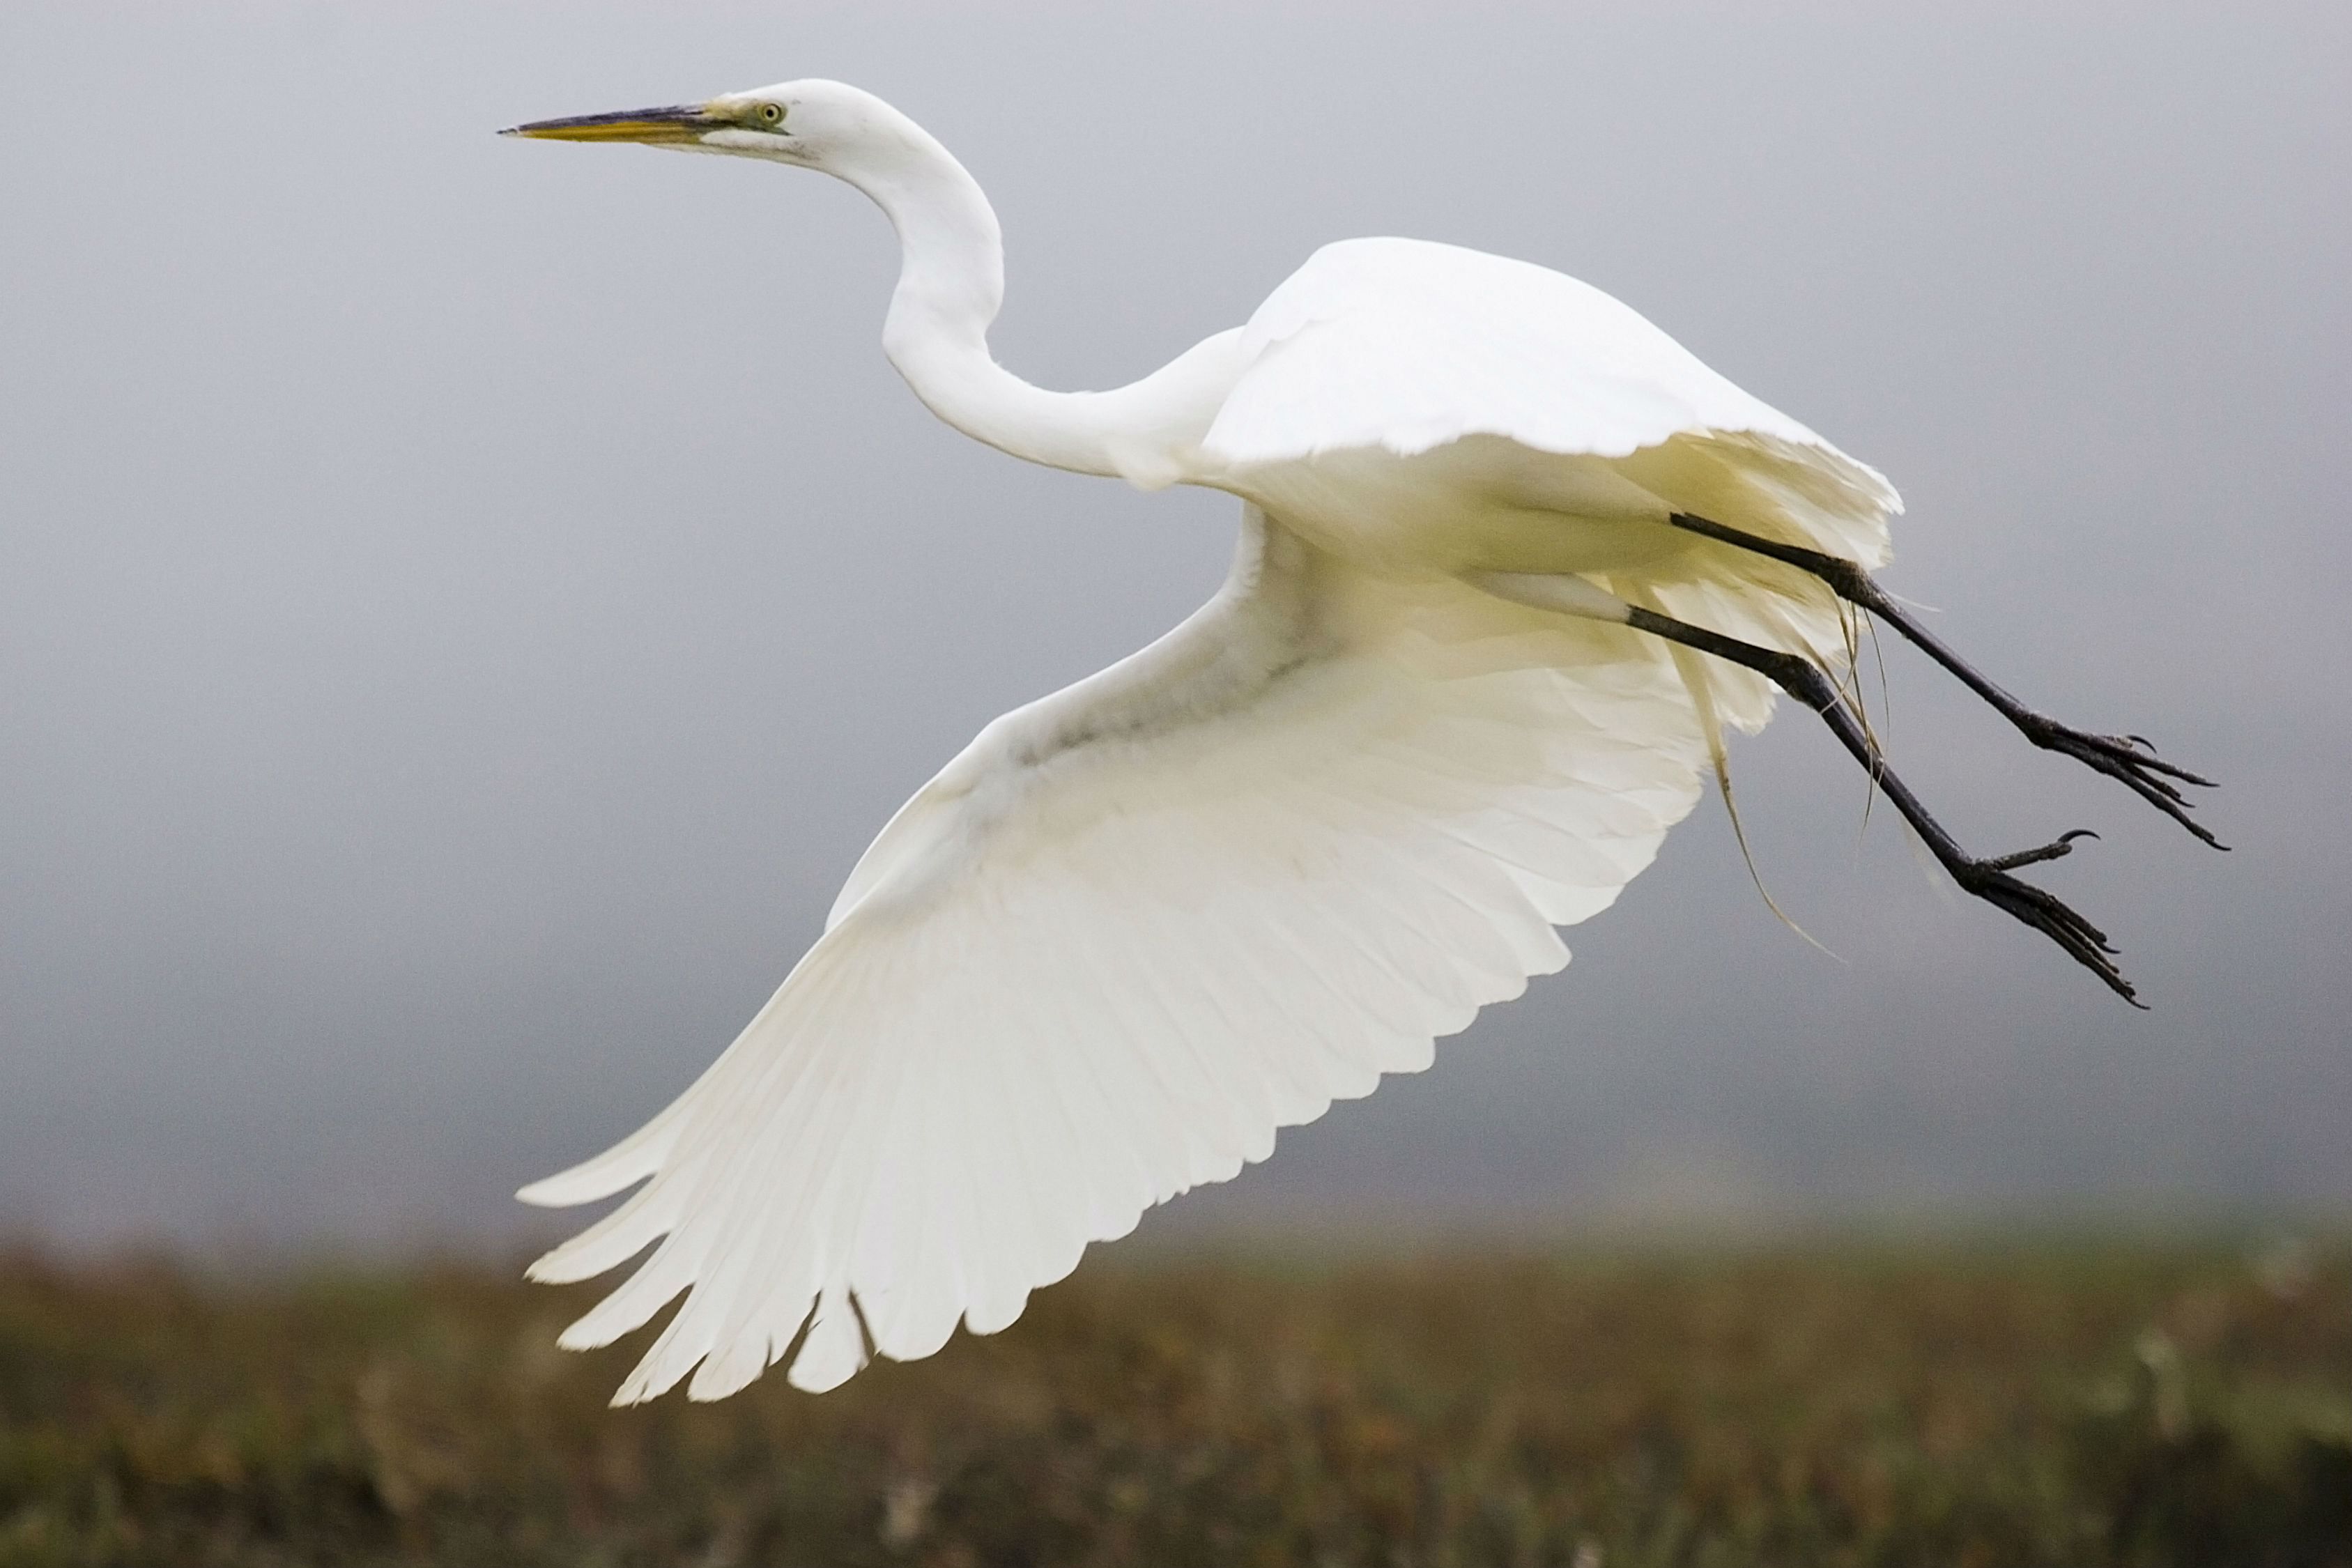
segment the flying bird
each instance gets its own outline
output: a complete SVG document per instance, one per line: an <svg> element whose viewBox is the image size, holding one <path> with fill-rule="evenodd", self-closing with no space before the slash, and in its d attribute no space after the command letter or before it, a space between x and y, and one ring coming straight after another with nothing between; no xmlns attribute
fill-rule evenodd
<svg viewBox="0 0 2352 1568"><path fill-rule="evenodd" d="M1874 584L1899 499L1882 476L1717 374L1624 303L1554 270L1435 242L1360 237L1319 249L1247 320L1115 391L1050 393L1001 368L986 343L1003 293L1000 225L973 177L908 117L859 89L813 79L670 107L535 121L506 134L732 154L819 171L852 184L884 209L903 248L883 347L916 395L946 423L1018 458L1141 486L1206 485L1242 502L1232 573L1209 604L1140 653L996 720L893 816L847 879L822 935L732 1045L673 1103L613 1150L521 1191L530 1204L576 1205L643 1185L612 1214L532 1266L539 1280L583 1280L653 1250L562 1342L604 1345L686 1298L614 1398L724 1397L784 1357L799 1388L836 1387L878 1353L905 1361L1013 1322L1033 1289L1067 1275L1088 1242L1124 1236L1148 1207L1268 1155L1277 1131L1432 1060L1433 1043L1569 958L1556 930L1606 909L1721 768L1724 728L1759 729L1779 689L1818 713L1960 887L2041 932L2127 1001L2134 997L2103 931L2019 871L2067 854L2082 830L2011 855L1966 852L1887 766L1852 689L1853 630L1864 613L1895 627L2042 746L2109 774L2207 840L2180 788L2203 783L2138 740L2061 726L1978 674Z"/></svg>

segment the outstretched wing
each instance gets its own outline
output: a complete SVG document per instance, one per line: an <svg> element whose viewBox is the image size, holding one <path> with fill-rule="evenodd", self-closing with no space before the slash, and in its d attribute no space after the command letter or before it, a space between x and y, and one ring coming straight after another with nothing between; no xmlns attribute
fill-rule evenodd
<svg viewBox="0 0 2352 1568"><path fill-rule="evenodd" d="M961 1319L977 1333L1011 1324L1032 1289L1066 1275L1087 1242L1125 1235L1147 1207L1268 1154L1276 1131L1432 1060L1432 1042L1568 958L1553 929L1605 908L1694 802L1706 751L1687 693L1664 652L1624 628L1538 616L1444 581L1406 585L1361 576L1248 510L1234 571L1216 599L1160 642L1095 677L996 721L896 816L851 876L828 930L726 1054L648 1126L603 1156L523 1192L531 1203L573 1205L646 1183L620 1209L533 1267L539 1279L583 1279L660 1243L629 1279L564 1335L568 1346L604 1344L688 1293L616 1399L652 1398L694 1370L693 1397L724 1396L801 1342L791 1381L821 1391L854 1374L868 1350L908 1360L938 1351Z"/></svg>

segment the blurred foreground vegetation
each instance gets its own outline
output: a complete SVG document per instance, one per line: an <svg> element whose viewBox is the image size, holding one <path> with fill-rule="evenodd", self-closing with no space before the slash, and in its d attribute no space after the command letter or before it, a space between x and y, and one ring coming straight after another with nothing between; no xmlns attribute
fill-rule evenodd
<svg viewBox="0 0 2352 1568"><path fill-rule="evenodd" d="M833 1395L800 1395L776 1374L727 1403L604 1406L643 1339L587 1357L555 1351L554 1333L594 1292L523 1287L508 1271L450 1265L398 1272L320 1271L236 1285L158 1261L68 1267L29 1251L0 1256L0 1564L2044 1564L2352 1565L2352 1261L2341 1249L2058 1246L1444 1255L1387 1259L1095 1256L1003 1336L958 1340L929 1363L877 1365Z"/></svg>

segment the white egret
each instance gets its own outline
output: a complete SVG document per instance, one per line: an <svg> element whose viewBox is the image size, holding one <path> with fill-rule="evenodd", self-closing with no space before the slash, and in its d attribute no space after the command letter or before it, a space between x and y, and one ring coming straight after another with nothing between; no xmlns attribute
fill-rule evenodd
<svg viewBox="0 0 2352 1568"><path fill-rule="evenodd" d="M850 875L822 936L732 1046L676 1101L609 1152L522 1191L531 1204L576 1205L645 1184L615 1212L533 1266L535 1279L576 1281L656 1247L628 1279L562 1336L570 1347L603 1345L688 1296L615 1398L649 1399L692 1373L692 1397L722 1397L789 1352L795 1385L832 1388L878 1352L905 1360L937 1352L960 1321L986 1334L1153 1205L1267 1155L1277 1131L1431 1060L1433 1041L1568 960L1556 931L1606 908L1695 802L1726 723L1756 730L1777 684L1822 715L1960 885L2043 933L2129 999L2102 932L2015 870L2067 853L2076 833L2014 856L1968 856L1888 770L1833 672L1851 673L1848 605L1890 621L2042 745L2110 773L2192 828L2177 784L2200 782L2137 742L2057 726L1972 672L1874 586L1897 497L1881 476L1721 377L1614 298L1544 268L1433 243L1360 238L1320 249L1250 318L1131 384L1104 393L1047 393L999 367L985 341L1003 298L1000 226L977 184L938 142L886 102L843 84L805 79L684 106L534 122L511 134L730 153L817 170L853 184L888 215L903 248L883 345L916 395L947 423L1013 456L1079 473L1223 489L1242 500L1241 544L1224 588L1160 641L1095 676L998 719L896 814Z"/></svg>

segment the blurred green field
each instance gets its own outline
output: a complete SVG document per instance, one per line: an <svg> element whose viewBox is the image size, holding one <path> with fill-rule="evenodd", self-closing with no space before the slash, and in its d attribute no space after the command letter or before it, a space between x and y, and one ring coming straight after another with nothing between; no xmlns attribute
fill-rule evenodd
<svg viewBox="0 0 2352 1568"><path fill-rule="evenodd" d="M0 1564L2352 1564L2352 1258L2342 1249L2075 1242L2068 1244L1430 1253L1406 1258L1097 1254L1003 1336L958 1340L929 1363L877 1365L839 1393L812 1399L772 1378L722 1405L604 1408L642 1337L608 1353L564 1355L551 1339L593 1292L525 1288L509 1271L448 1264L401 1272L313 1270L242 1285L157 1260L71 1267L28 1250L0 1258Z"/></svg>

